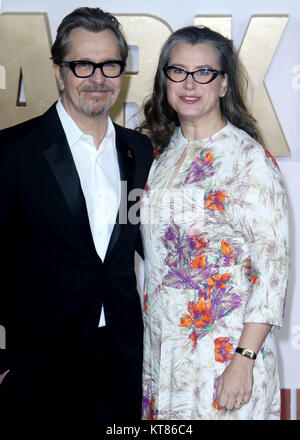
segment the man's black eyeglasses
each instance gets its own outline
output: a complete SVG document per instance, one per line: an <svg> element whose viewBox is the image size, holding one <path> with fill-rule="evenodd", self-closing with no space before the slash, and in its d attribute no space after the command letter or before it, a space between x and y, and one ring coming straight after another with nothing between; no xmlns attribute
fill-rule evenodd
<svg viewBox="0 0 300 440"><path fill-rule="evenodd" d="M102 75L108 78L115 78L120 76L123 72L126 65L124 61L118 60L109 60L100 63L96 63L89 61L80 60L76 61L62 61L59 65L70 68L74 75L79 78L86 78L92 76L97 68L100 68Z"/></svg>

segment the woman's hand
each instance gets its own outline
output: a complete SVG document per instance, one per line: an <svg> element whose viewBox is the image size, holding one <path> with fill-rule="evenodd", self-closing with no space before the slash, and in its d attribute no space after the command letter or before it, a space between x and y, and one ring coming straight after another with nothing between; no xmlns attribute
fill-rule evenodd
<svg viewBox="0 0 300 440"><path fill-rule="evenodd" d="M231 410L235 408L238 409L249 402L252 393L253 381L253 368L255 360L250 359L240 354L235 352L232 359L221 376L220 379L217 391L217 397L216 401L218 408ZM272 325L267 323L245 323L238 345L238 346L246 348L245 347L257 353L259 352L265 339L272 327Z"/></svg>
<svg viewBox="0 0 300 440"><path fill-rule="evenodd" d="M252 394L253 380L253 367L255 361L235 353L231 361L226 368L220 379L217 391L217 407L220 409L225 409L229 410L236 409L240 409L243 405L248 403Z"/></svg>

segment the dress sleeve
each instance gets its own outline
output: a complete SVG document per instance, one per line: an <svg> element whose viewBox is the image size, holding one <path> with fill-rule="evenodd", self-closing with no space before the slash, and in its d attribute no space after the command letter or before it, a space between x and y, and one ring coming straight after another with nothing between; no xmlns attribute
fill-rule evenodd
<svg viewBox="0 0 300 440"><path fill-rule="evenodd" d="M241 203L238 207L240 227L246 243L248 247L251 260L252 274L252 280L247 303L245 309L244 322L268 323L282 328L286 294L289 264L288 250L289 246L289 227L287 198L281 173L274 159L260 147L256 147L246 155L244 173L245 183Z"/></svg>

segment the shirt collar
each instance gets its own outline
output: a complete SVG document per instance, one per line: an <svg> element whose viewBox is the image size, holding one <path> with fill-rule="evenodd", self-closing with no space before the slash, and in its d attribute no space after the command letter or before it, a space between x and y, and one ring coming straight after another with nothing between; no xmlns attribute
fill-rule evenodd
<svg viewBox="0 0 300 440"><path fill-rule="evenodd" d="M62 103L60 98L56 105L57 112L67 138L68 143L71 149L83 136L86 140L87 137L92 138L92 137L82 132L82 131L71 117L67 112L64 107ZM107 143L110 139L115 145L115 128L112 122L110 117L108 115L107 131L105 137L100 145L99 150L101 149L101 145ZM92 139L90 140L94 144Z"/></svg>
<svg viewBox="0 0 300 440"><path fill-rule="evenodd" d="M184 137L180 126L179 126L177 127L176 127L174 132L170 140L170 143L174 145L172 146L179 146L179 148L186 145L189 141Z"/></svg>

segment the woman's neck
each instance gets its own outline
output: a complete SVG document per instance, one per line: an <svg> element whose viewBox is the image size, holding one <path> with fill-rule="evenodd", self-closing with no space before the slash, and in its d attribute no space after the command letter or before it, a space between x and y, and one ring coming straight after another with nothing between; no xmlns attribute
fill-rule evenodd
<svg viewBox="0 0 300 440"><path fill-rule="evenodd" d="M198 140L207 138L211 136L216 133L227 125L227 121L221 117L214 119L210 119L209 121L197 120L196 121L190 120L180 120L181 129L184 137L189 140Z"/></svg>

